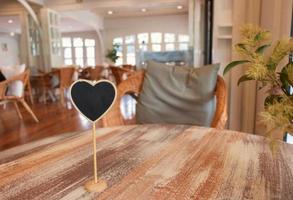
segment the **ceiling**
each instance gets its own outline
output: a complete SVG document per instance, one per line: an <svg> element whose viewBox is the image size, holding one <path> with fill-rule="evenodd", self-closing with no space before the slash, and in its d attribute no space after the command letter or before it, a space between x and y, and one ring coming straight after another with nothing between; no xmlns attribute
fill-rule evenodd
<svg viewBox="0 0 293 200"><path fill-rule="evenodd" d="M62 11L85 10L89 10L105 18L116 18L127 17L144 16L157 15L178 14L187 13L188 9L188 0L45 0L45 4L49 7L56 10ZM107 13L112 10L113 14L111 16ZM177 6L182 6L182 9L177 9ZM146 10L145 12L142 12L142 8ZM82 3L76 3L80 1Z"/></svg>
<svg viewBox="0 0 293 200"><path fill-rule="evenodd" d="M130 17L153 16L161 15L186 14L188 11L188 0L43 0L39 2L45 3L45 6L60 12L62 17L62 12L70 11L71 13L87 10L99 17L115 19L115 18ZM87 25L80 20L76 20L67 16L63 16L61 19L61 32L77 32L95 30L91 26ZM20 21L18 16L0 16L0 32L11 33L9 32L21 33ZM113 14L111 16L107 13L112 10ZM177 9L177 6L182 6L182 9ZM13 20L13 23L8 23L8 20ZM145 8L145 12L141 11Z"/></svg>
<svg viewBox="0 0 293 200"><path fill-rule="evenodd" d="M15 15L17 16L0 16L0 32L5 33L10 33L12 32L20 34L19 33L21 32L21 28L19 16ZM9 20L12 20L12 23L8 23Z"/></svg>
<svg viewBox="0 0 293 200"><path fill-rule="evenodd" d="M60 29L61 33L72 32L77 32L88 31L92 31L95 29L83 23L77 21L69 17L62 17L60 23Z"/></svg>
<svg viewBox="0 0 293 200"><path fill-rule="evenodd" d="M62 17L60 23L60 31L65 33L66 32L77 32L88 31L92 31L95 30L91 27L85 24L79 22L71 18L67 17ZM13 32L17 34L20 34L21 32L21 28L19 16L0 16L0 33L9 33ZM13 23L8 23L9 19L13 21Z"/></svg>

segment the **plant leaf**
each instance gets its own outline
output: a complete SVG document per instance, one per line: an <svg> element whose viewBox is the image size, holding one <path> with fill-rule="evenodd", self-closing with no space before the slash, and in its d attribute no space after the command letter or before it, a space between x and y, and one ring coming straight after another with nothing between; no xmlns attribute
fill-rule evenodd
<svg viewBox="0 0 293 200"><path fill-rule="evenodd" d="M244 75L240 77L237 84L239 86L240 83L245 81L254 80L246 75Z"/></svg>
<svg viewBox="0 0 293 200"><path fill-rule="evenodd" d="M239 43L234 46L237 47L244 49L245 51L246 49L246 48L245 44L241 43Z"/></svg>
<svg viewBox="0 0 293 200"><path fill-rule="evenodd" d="M255 53L262 54L266 48L270 46L270 44L266 44L264 45L263 45L257 48L255 52Z"/></svg>
<svg viewBox="0 0 293 200"><path fill-rule="evenodd" d="M257 33L254 38L255 41L259 41L261 38L261 33Z"/></svg>
<svg viewBox="0 0 293 200"><path fill-rule="evenodd" d="M237 60L239 61L234 61L228 64L225 68L223 73L224 75L233 68L238 65L243 64L251 61L245 60Z"/></svg>

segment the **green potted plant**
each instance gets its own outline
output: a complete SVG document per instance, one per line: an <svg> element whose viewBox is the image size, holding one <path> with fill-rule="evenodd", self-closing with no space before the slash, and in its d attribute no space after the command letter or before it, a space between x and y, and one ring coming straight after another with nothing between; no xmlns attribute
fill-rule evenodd
<svg viewBox="0 0 293 200"><path fill-rule="evenodd" d="M255 80L258 82L259 89L266 89L267 96L264 102L264 111L260 114L261 120L268 128L268 136L272 137L272 134L277 131L285 134L286 132L293 133L293 96L292 92L293 80L293 63L288 61L286 65L282 66L282 63L293 50L293 39L286 39L278 40L275 45L271 46L270 36L270 32L258 27L251 25L246 25L241 30L242 40L235 45L235 49L243 59L234 61L228 64L224 70L224 74L239 65L245 65L246 68L245 73L238 81L238 85L244 81ZM271 51L266 51L271 48Z"/></svg>
<svg viewBox="0 0 293 200"><path fill-rule="evenodd" d="M117 60L119 57L117 54L117 50L118 50L120 46L121 45L115 44L114 43L112 48L107 50L106 58L108 58L111 62L115 64Z"/></svg>

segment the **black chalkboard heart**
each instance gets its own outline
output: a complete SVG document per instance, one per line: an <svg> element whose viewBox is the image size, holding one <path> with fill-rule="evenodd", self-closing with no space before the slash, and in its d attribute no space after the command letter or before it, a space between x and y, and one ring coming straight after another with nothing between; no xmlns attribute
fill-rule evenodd
<svg viewBox="0 0 293 200"><path fill-rule="evenodd" d="M72 102L76 109L90 121L95 122L100 119L104 115L105 115L114 103L116 98L116 88L114 84L107 80L102 80L97 82L93 82L85 80L78 80L72 84L70 92Z"/></svg>

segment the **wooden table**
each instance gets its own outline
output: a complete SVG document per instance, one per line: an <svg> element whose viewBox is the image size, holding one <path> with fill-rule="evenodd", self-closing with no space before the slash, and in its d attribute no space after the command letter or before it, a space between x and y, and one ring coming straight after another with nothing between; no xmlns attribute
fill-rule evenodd
<svg viewBox="0 0 293 200"><path fill-rule="evenodd" d="M280 142L279 146L280 152L276 153L274 158L269 146L269 142L265 138L238 132L186 126L182 125L145 125L141 126L130 126L102 129L98 129L97 145L98 173L101 178L107 180L109 187L103 193L89 193L83 187L86 181L93 178L92 165L92 157L91 134L87 132L54 137L0 152L0 199L40 199L44 200L53 199L133 199L253 199L259 200L264 199L293 199L293 145Z"/></svg>

